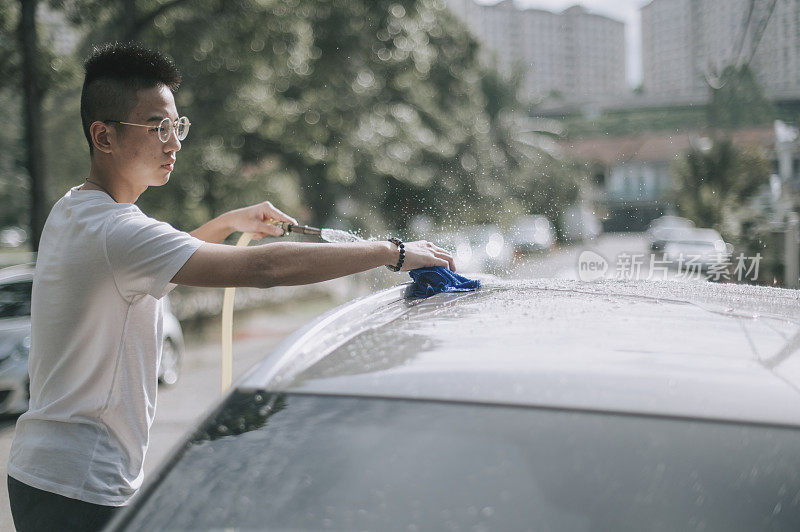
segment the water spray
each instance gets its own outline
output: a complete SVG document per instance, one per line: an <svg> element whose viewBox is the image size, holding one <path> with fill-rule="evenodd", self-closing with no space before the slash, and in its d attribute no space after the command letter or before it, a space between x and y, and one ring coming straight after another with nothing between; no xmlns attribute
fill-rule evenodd
<svg viewBox="0 0 800 532"><path fill-rule="evenodd" d="M275 221L271 222L283 229L283 234L280 236L286 236L289 232L294 233L320 236L324 241L331 242L353 242L364 240L350 232L335 229L325 228L318 228L310 226L301 225L284 222Z"/></svg>

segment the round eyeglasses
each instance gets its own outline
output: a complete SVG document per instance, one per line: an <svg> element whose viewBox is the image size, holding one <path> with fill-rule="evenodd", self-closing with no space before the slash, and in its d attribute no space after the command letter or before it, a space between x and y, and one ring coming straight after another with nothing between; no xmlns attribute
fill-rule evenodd
<svg viewBox="0 0 800 532"><path fill-rule="evenodd" d="M191 124L189 120L186 116L182 116L173 122L169 117L163 119L157 127L150 124L138 124L115 120L105 120L104 122L118 123L124 125L150 128L150 131L157 131L159 140L163 143L167 143L174 129L176 137L179 141L183 141L187 136Z"/></svg>

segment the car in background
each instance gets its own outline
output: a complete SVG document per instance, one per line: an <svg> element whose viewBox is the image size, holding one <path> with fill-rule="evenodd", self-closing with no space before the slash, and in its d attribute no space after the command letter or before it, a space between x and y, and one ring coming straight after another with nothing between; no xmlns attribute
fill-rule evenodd
<svg viewBox="0 0 800 532"><path fill-rule="evenodd" d="M795 531L800 523L800 291L730 284L603 280L591 283L563 280L502 281L486 279L478 292L439 294L427 299L411 299L409 286L396 286L335 309L293 335L244 377L176 449L108 529L125 532L159 530L616 530Z"/></svg>
<svg viewBox="0 0 800 532"><path fill-rule="evenodd" d="M17 227L8 227L0 230L0 247L4 247L15 248L20 246L26 242L27 238L27 234L24 229Z"/></svg>
<svg viewBox="0 0 800 532"><path fill-rule="evenodd" d="M518 254L525 254L551 250L555 246L556 240L556 235L554 227L546 217L541 215L521 216L510 230L510 239L514 252Z"/></svg>
<svg viewBox="0 0 800 532"><path fill-rule="evenodd" d="M28 356L30 345L30 317L33 268L29 266L16 266L0 270L0 414L18 414L27 410L29 395Z"/></svg>
<svg viewBox="0 0 800 532"><path fill-rule="evenodd" d="M182 329L179 321L172 311L169 295L162 298L163 312L163 335L162 354L159 367L158 376L159 382L168 386L176 384L180 378L185 349L184 340Z"/></svg>
<svg viewBox="0 0 800 532"><path fill-rule="evenodd" d="M658 252L663 251L663 246L672 234L688 229L695 228L694 222L688 219L671 215L666 215L655 219L651 222L646 233L651 252Z"/></svg>
<svg viewBox="0 0 800 532"><path fill-rule="evenodd" d="M675 229L665 236L660 247L661 251L657 253L667 266L679 270L695 269L699 272L706 272L712 268L721 268L729 263L733 249L732 244L726 243L720 234L715 229L701 228L687 228L682 229Z"/></svg>
<svg viewBox="0 0 800 532"><path fill-rule="evenodd" d="M602 232L602 224L593 211L584 205L573 205L566 210L561 216L561 229L564 239L569 242L578 242L596 239Z"/></svg>
<svg viewBox="0 0 800 532"><path fill-rule="evenodd" d="M20 414L27 410L29 397L28 355L30 348L30 331L31 295L34 270L33 265L22 265L0 269L0 414ZM164 316L163 320L164 340L161 362L159 369L159 381L164 384L175 384L179 378L184 349L183 333L179 322L170 309L168 298L163 298L164 306Z"/></svg>
<svg viewBox="0 0 800 532"><path fill-rule="evenodd" d="M453 252L456 269L461 272L470 273L500 273L508 270L511 266L513 258L513 248L500 229L493 224L468 226L454 233L444 234L436 239Z"/></svg>

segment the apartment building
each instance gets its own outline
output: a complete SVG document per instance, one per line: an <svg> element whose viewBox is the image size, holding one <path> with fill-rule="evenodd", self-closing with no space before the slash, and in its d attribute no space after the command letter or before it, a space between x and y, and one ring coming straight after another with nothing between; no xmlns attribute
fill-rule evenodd
<svg viewBox="0 0 800 532"><path fill-rule="evenodd" d="M559 13L538 9L519 9L512 0L506 0L490 5L480 5L471 0L447 0L448 8L465 22L474 35L485 47L488 60L496 60L500 67L507 70L516 65L521 66L526 74L522 96L534 100L550 95L559 95L566 101L586 101L623 95L627 90L625 64L625 28L622 22L590 12L579 6L574 6Z"/></svg>
<svg viewBox="0 0 800 532"><path fill-rule="evenodd" d="M642 36L643 86L649 96L669 96L701 100L707 98L709 86L718 82L718 76L727 65L742 65L748 61L768 96L776 99L800 97L800 2L793 0L777 0L772 8L773 2L755 2L751 11L750 0L653 0L641 8Z"/></svg>

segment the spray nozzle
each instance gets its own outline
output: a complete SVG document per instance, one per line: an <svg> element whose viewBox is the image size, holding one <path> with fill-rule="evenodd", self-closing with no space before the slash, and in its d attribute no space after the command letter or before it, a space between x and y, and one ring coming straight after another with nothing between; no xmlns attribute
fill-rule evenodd
<svg viewBox="0 0 800 532"><path fill-rule="evenodd" d="M283 232L281 236L286 236L290 232L302 234L315 235L321 235L322 231L320 228L302 225L293 224L288 222L282 221L273 220L269 222L282 228Z"/></svg>

